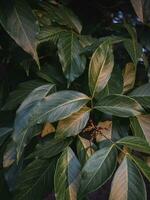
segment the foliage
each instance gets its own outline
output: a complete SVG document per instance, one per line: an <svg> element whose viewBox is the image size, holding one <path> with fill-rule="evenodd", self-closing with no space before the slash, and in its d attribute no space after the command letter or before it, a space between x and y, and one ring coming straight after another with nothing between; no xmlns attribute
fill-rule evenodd
<svg viewBox="0 0 150 200"><path fill-rule="evenodd" d="M0 0L0 30L4 39L0 39L0 55L1 59L0 70L0 150L0 194L4 199L27 200L53 198L49 195L54 195L56 200L83 200L89 198L89 194L97 190L110 180L111 186L109 200L147 200L147 191L144 177L150 182L150 169L148 161L150 152L150 84L148 79L149 61L149 42L145 46L143 40L150 41L145 37L140 37L139 26L149 30L149 21L150 14L147 9L149 5L148 1L137 0L130 0L140 20L132 13L134 20L129 15L125 16L121 22L102 25L103 29L99 30L99 26L91 28L86 20L85 24L84 14L78 13L83 21L83 25L74 12L75 5L69 1L36 1L30 2L23 0L8 1ZM98 1L94 1L95 7L99 6Z"/></svg>

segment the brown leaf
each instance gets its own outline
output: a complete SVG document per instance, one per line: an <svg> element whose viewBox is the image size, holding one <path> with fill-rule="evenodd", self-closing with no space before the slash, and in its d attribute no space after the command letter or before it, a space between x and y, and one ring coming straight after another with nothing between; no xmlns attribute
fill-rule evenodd
<svg viewBox="0 0 150 200"><path fill-rule="evenodd" d="M42 129L41 137L44 137L50 134L55 132L55 127L50 123L46 123L44 126L43 131Z"/></svg>
<svg viewBox="0 0 150 200"><path fill-rule="evenodd" d="M141 22L144 22L144 18L143 11L144 0L131 0L132 5L135 11L135 12L139 18Z"/></svg>
<svg viewBox="0 0 150 200"><path fill-rule="evenodd" d="M107 138L111 139L112 127L112 121L103 121L105 122L100 122L98 123L98 127L102 128L101 129L101 133L103 134L97 134L96 139L97 142L99 142L107 139L103 136L104 134Z"/></svg>

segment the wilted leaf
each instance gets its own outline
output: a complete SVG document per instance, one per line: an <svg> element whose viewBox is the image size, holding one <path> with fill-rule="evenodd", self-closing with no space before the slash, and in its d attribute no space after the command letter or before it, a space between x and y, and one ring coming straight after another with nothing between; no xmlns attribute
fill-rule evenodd
<svg viewBox="0 0 150 200"><path fill-rule="evenodd" d="M146 200L147 198L146 190L144 181L139 171L132 161L127 157L126 156L117 170L115 174L114 178L112 182L111 190L109 200L130 200L128 199L137 200Z"/></svg>
<svg viewBox="0 0 150 200"><path fill-rule="evenodd" d="M59 159L57 163L55 174L54 182L55 194L56 200L63 200L61 199L68 200L77 200L77 193L79 185L80 175L80 169L81 167L79 162L74 153L70 147L67 147L63 152Z"/></svg>
<svg viewBox="0 0 150 200"><path fill-rule="evenodd" d="M110 78L112 70L113 70L114 63L114 59L112 47L108 42L104 42L99 46L93 54L90 62L89 69L89 86L92 97L96 96L97 95L104 89L108 82Z"/></svg>

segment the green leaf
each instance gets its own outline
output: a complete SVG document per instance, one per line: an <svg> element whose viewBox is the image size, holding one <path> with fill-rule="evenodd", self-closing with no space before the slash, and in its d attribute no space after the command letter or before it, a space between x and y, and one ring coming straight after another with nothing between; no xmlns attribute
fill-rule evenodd
<svg viewBox="0 0 150 200"><path fill-rule="evenodd" d="M36 88L40 86L45 84L46 82L38 80L30 80L32 81L27 81L19 84L17 88L9 94L9 96L5 104L2 109L3 110L12 110L16 109L18 105L22 103L22 101L26 98L28 94L34 90Z"/></svg>
<svg viewBox="0 0 150 200"><path fill-rule="evenodd" d="M22 111L29 108L30 109L31 109L37 105L35 104L39 104L37 103L43 99L43 98L47 96L49 92L53 89L55 85L53 84L46 84L48 85L43 85L33 90L22 103L19 108L18 107L17 114L18 114Z"/></svg>
<svg viewBox="0 0 150 200"><path fill-rule="evenodd" d="M144 108L149 108L150 110L150 83L146 83L148 84L145 84L133 90L129 95L140 103Z"/></svg>
<svg viewBox="0 0 150 200"><path fill-rule="evenodd" d="M32 56L33 57L39 66L39 62L37 53L36 49L37 47L36 36L39 30L39 27L37 21L34 16L31 9L27 3L23 0L16 0L14 1L10 0L9 3L4 0L1 0L0 5L0 14L1 12L0 18L0 22L9 35L15 40L18 45L22 47L25 51L32 55Z"/></svg>
<svg viewBox="0 0 150 200"><path fill-rule="evenodd" d="M70 116L70 117L63 120L59 121L56 131L56 138L63 138L67 137L74 136L80 133L86 125L89 119L89 117L91 109L87 107L82 108L80 111L79 111Z"/></svg>
<svg viewBox="0 0 150 200"><path fill-rule="evenodd" d="M7 200L11 200L12 198L11 194L8 187L3 174L3 172L1 169L0 174L0 193L3 198Z"/></svg>
<svg viewBox="0 0 150 200"><path fill-rule="evenodd" d="M146 200L147 198L145 183L144 182L142 176L139 171L131 160L127 157L126 156L117 170L115 174L114 178L112 182L111 190L109 200Z"/></svg>
<svg viewBox="0 0 150 200"><path fill-rule="evenodd" d="M61 85L59 84L66 85L66 80L63 74L61 67L56 64L57 65L53 65L55 66L45 63L47 64L44 64L41 68L41 70L37 72L37 75L44 80L46 80L48 82L56 84L59 86Z"/></svg>
<svg viewBox="0 0 150 200"><path fill-rule="evenodd" d="M132 129L135 135L135 136L139 136L145 138L150 144L150 136L149 132L150 128L150 115L140 115L135 118L131 118L130 120Z"/></svg>
<svg viewBox="0 0 150 200"><path fill-rule="evenodd" d="M130 120L130 125L133 135L139 137L146 139L144 135L140 125L138 121L137 117L131 117Z"/></svg>
<svg viewBox="0 0 150 200"><path fill-rule="evenodd" d="M92 44L87 46L82 50L82 54L83 53L90 55L96 50L99 46L100 45L105 42L109 42L107 43L114 45L112 44L117 44L125 40L124 39L124 38L117 36L104 36L106 37L102 37L100 38L95 40L95 42L91 43Z"/></svg>
<svg viewBox="0 0 150 200"><path fill-rule="evenodd" d="M77 199L77 193L79 185L80 175L80 169L81 167L79 162L74 153L70 147L69 147L64 150L57 163L55 174L54 182L55 194L56 200L63 200L61 199L70 200Z"/></svg>
<svg viewBox="0 0 150 200"><path fill-rule="evenodd" d="M101 187L112 175L116 167L117 152L115 148L112 145L111 147L107 147L97 151L93 154L85 164L82 169L81 174L81 181L79 189L79 199L84 196L88 193L92 192Z"/></svg>
<svg viewBox="0 0 150 200"><path fill-rule="evenodd" d="M51 160L38 160L40 159L35 160L26 167L20 175L17 183L15 197L16 200L32 200L34 199L39 200L43 199L46 192L48 192L52 191L53 187L53 178L56 164L56 160L55 158Z"/></svg>
<svg viewBox="0 0 150 200"><path fill-rule="evenodd" d="M45 16L50 19L52 23L57 23L57 24L69 27L70 29L74 29L76 32L80 33L82 29L82 26L79 20L78 19L71 10L66 7L62 6L61 4L53 5L51 3L45 2L46 3L42 3L41 5L45 12Z"/></svg>
<svg viewBox="0 0 150 200"><path fill-rule="evenodd" d="M37 38L39 41L39 43L50 41L55 43L54 44L57 42L63 32L67 31L66 30L59 27L50 26L48 27L41 28L41 30L38 35Z"/></svg>
<svg viewBox="0 0 150 200"><path fill-rule="evenodd" d="M96 99L99 101L101 101L101 99L109 95L116 94L122 94L123 90L123 79L122 72L120 68L120 66L114 66L113 70L111 74L111 76L105 88L100 92L98 96L96 96Z"/></svg>
<svg viewBox="0 0 150 200"><path fill-rule="evenodd" d="M41 159L45 158L45 159L54 157L55 156L62 152L65 148L71 144L72 140L72 138L68 138L64 140L60 139L56 139L54 138L49 141L47 141L41 144L37 144L35 152L30 156L33 157L37 157Z"/></svg>
<svg viewBox="0 0 150 200"><path fill-rule="evenodd" d="M121 139L122 140L117 141L117 144L121 144L126 146L137 151L150 154L150 145L145 139L138 137L132 136L128 136Z"/></svg>
<svg viewBox="0 0 150 200"><path fill-rule="evenodd" d="M93 36L87 35L79 35L79 40L81 44L81 45L83 48L87 47L91 45L95 42L97 41L97 39L92 37Z"/></svg>
<svg viewBox="0 0 150 200"><path fill-rule="evenodd" d="M52 94L48 96L44 99L42 101L39 105L40 111L39 115L34 118L34 117L32 118L33 120L38 122L39 123L45 122L46 121L53 122L64 119L70 116L74 113L80 110L90 99L89 97L82 93L75 91L70 90L66 91L60 91Z"/></svg>
<svg viewBox="0 0 150 200"><path fill-rule="evenodd" d="M126 119L124 118L113 117L112 120L112 140L115 141L116 141L123 137L128 136L129 128L129 123L128 119L124 120Z"/></svg>
<svg viewBox="0 0 150 200"><path fill-rule="evenodd" d="M131 37L131 39L128 39L124 40L124 45L133 62L135 66L136 67L139 60L142 56L142 48L139 44L137 38L136 29L132 26L128 24L125 24L125 28L126 28L128 32Z"/></svg>
<svg viewBox="0 0 150 200"><path fill-rule="evenodd" d="M130 157L135 163L144 175L150 182L150 167L145 163L147 162L145 162L139 158L135 156L131 155L133 156L130 155Z"/></svg>
<svg viewBox="0 0 150 200"><path fill-rule="evenodd" d="M120 66L114 66L111 76L111 78L110 78L106 87L106 91L107 89L108 91L109 96L111 94L121 94L123 91L123 79L122 72L120 68Z"/></svg>
<svg viewBox="0 0 150 200"><path fill-rule="evenodd" d="M141 47L134 46L134 44L132 40L131 39L127 39L124 41L124 45L133 62L135 66L136 66L139 60L140 57L141 59L141 54L138 52L136 51Z"/></svg>
<svg viewBox="0 0 150 200"><path fill-rule="evenodd" d="M125 93L132 89L133 89L135 83L136 75L136 68L134 64L132 63L127 63L125 67L123 77L124 81L122 82L124 82L123 89L123 93Z"/></svg>
<svg viewBox="0 0 150 200"><path fill-rule="evenodd" d="M83 166L88 159L93 155L95 151L94 148L95 150L95 145L93 143L86 139L82 137L78 136L77 145L77 152L78 158L82 166Z"/></svg>
<svg viewBox="0 0 150 200"><path fill-rule="evenodd" d="M7 200L7 199L11 199L11 196L9 188L7 183L5 179L5 172L3 168L3 156L7 143L7 142L4 143L5 140L8 136L9 135L8 132L9 134L12 130L9 128L0 128L0 135L4 136L2 138L0 136L0 139L2 139L3 142L0 141L1 145L0 143L0 193L3 198ZM6 136L7 134L7 137Z"/></svg>
<svg viewBox="0 0 150 200"><path fill-rule="evenodd" d="M112 115L120 117L127 117L139 115L142 113L140 112L144 112L143 108L140 105L140 104L133 99L124 95L111 95L102 99L98 102L94 108L102 112Z"/></svg>
<svg viewBox="0 0 150 200"><path fill-rule="evenodd" d="M19 158L22 151L28 140L28 130L37 123L50 122L54 122L68 117L74 113L75 112L79 111L90 99L90 98L83 94L79 92L68 90L70 91L62 91L54 93L46 97L47 93L52 89L54 85L46 85L38 88L33 91L21 105L17 111L17 115L15 121L15 130L13 136L13 138L17 145L18 158ZM23 118L24 119L24 123L22 123ZM36 94L36 96L33 95Z"/></svg>
<svg viewBox="0 0 150 200"><path fill-rule="evenodd" d="M62 34L58 42L58 52L60 63L61 63L63 72L69 84L81 75L84 71L86 63L86 60L84 55L80 55L81 47L79 40L75 33L71 32L67 32L63 34Z"/></svg>
<svg viewBox="0 0 150 200"><path fill-rule="evenodd" d="M31 138L29 133L31 132L29 130L37 123L33 123L33 121L31 121L32 117L32 113L35 113L36 111L36 115L39 112L38 107L39 104L44 97L52 90L54 86L53 84L48 84L50 85L44 85L37 88L32 91L23 102L17 111L17 113L15 121L13 136L13 140L15 141L17 148L17 157L19 158L22 153L24 148L27 144L30 138Z"/></svg>
<svg viewBox="0 0 150 200"><path fill-rule="evenodd" d="M40 27L45 27L53 25L52 24L51 20L47 17L45 11L43 9L37 8L39 9L34 10L34 12L36 16L39 23Z"/></svg>
<svg viewBox="0 0 150 200"><path fill-rule="evenodd" d="M112 47L108 42L104 42L95 50L90 61L89 70L89 86L92 97L96 96L97 95L104 89L108 82L110 78L112 70L113 70L114 63L114 59Z"/></svg>
<svg viewBox="0 0 150 200"><path fill-rule="evenodd" d="M12 128L4 127L2 128L0 128L0 146L3 145L3 144L5 140L10 134L13 130Z"/></svg>

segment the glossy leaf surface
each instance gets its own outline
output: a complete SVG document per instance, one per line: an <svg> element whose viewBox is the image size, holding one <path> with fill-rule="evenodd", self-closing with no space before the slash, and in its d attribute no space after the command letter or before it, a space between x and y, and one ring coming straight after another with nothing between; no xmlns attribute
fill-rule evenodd
<svg viewBox="0 0 150 200"><path fill-rule="evenodd" d="M96 96L99 92L103 90L107 84L108 80L110 79L111 73L113 69L114 63L114 59L112 50L112 46L107 42L104 42L95 50L90 61L89 70L89 86L92 97Z"/></svg>
<svg viewBox="0 0 150 200"><path fill-rule="evenodd" d="M79 184L80 176L80 169L81 167L79 162L71 148L70 149L69 147L64 150L57 163L55 174L54 187L55 185L55 194L56 200L63 200L61 199L70 200L76 200L77 198L77 193Z"/></svg>
<svg viewBox="0 0 150 200"><path fill-rule="evenodd" d="M112 115L120 117L127 117L139 115L144 111L140 104L133 99L124 95L110 95L100 100L94 108L102 112Z"/></svg>
<svg viewBox="0 0 150 200"><path fill-rule="evenodd" d="M112 175L115 169L116 165L116 159L117 153L116 149L112 146L111 147L107 147L97 151L89 158L83 167L81 173L81 180L79 192L79 199L84 196L88 193L94 191L102 186Z"/></svg>
<svg viewBox="0 0 150 200"><path fill-rule="evenodd" d="M114 178L112 183L110 195L109 200L117 200L115 199L122 200L146 200L147 198L145 184L141 175L139 171L136 167L134 163L126 157L125 157L121 164L117 170L114 176Z"/></svg>

